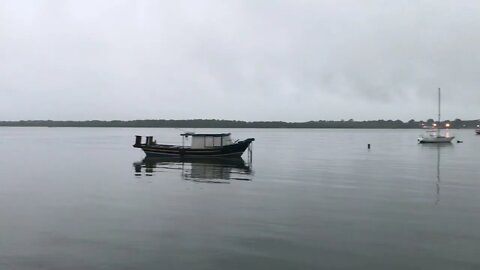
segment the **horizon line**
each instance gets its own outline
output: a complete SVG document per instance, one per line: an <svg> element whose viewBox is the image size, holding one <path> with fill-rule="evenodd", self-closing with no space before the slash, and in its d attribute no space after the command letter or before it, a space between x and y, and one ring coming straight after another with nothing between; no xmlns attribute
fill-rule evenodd
<svg viewBox="0 0 480 270"><path fill-rule="evenodd" d="M407 123L413 120L415 122L430 122L430 120L437 122L434 118L430 118L426 120L421 120L411 119L407 120L395 119L378 119L360 120L356 120L352 118L348 119L332 120L321 119L317 120L295 121L281 120L244 120L226 119L204 118L178 119L161 119L145 118L143 119L136 119L126 120L116 119L102 120L98 119L80 120L63 120L41 119L33 119L11 120L0 120L0 122L31 122L35 121L40 122L94 122L92 121L101 122L122 122L145 121L215 121L238 122L252 123L259 122L272 122L295 123L322 122L359 122L382 121L399 121ZM455 118L454 120L446 119L440 122L450 121L448 122L463 121L480 121L480 119L466 119Z"/></svg>

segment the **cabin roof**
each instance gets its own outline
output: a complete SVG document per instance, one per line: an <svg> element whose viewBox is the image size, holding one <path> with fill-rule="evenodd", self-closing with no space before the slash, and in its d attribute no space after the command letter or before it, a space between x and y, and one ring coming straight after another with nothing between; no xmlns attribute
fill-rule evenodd
<svg viewBox="0 0 480 270"><path fill-rule="evenodd" d="M230 133L207 133L199 134L191 132L188 132L180 135L186 137L192 136L193 137L222 137L229 136L232 134Z"/></svg>

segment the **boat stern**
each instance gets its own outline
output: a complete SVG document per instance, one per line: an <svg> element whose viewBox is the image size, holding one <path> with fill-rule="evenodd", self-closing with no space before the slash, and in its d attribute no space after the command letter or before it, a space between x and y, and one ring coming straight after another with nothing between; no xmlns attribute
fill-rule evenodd
<svg viewBox="0 0 480 270"><path fill-rule="evenodd" d="M142 143L142 141L143 137L139 135L135 135L135 142L133 145L134 148L143 148L147 146L151 146L156 144L157 143L153 140L153 136L146 136L146 140L145 143Z"/></svg>

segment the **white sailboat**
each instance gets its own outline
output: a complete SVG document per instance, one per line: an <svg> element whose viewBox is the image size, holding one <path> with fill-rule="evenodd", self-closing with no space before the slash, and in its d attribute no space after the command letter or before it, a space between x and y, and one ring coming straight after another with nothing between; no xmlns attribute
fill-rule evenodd
<svg viewBox="0 0 480 270"><path fill-rule="evenodd" d="M450 136L447 131L443 134L441 134L440 122L441 116L441 96L440 87L438 90L438 119L437 123L434 123L434 127L418 138L418 142L421 143L451 143L451 142L454 138L454 136Z"/></svg>

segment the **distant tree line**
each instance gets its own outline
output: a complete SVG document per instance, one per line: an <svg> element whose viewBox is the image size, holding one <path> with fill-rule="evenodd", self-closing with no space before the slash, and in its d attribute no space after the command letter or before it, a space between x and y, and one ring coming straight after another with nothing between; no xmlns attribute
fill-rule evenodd
<svg viewBox="0 0 480 270"><path fill-rule="evenodd" d="M316 121L300 122L266 121L253 121L253 122L229 120L203 119L181 120L172 120L152 119L150 120L139 120L123 121L119 120L105 121L96 120L82 121L63 121L41 120L4 121L0 121L0 126L25 127L118 127L141 128L376 128L397 129L422 128L426 126L432 126L435 122L432 118L425 121L412 120L405 122L398 120L380 120L356 121L352 119L348 120L332 121L320 120ZM452 121L447 120L440 123L440 126L445 127L448 123L451 128L475 128L480 122L480 120L466 120L456 119Z"/></svg>

